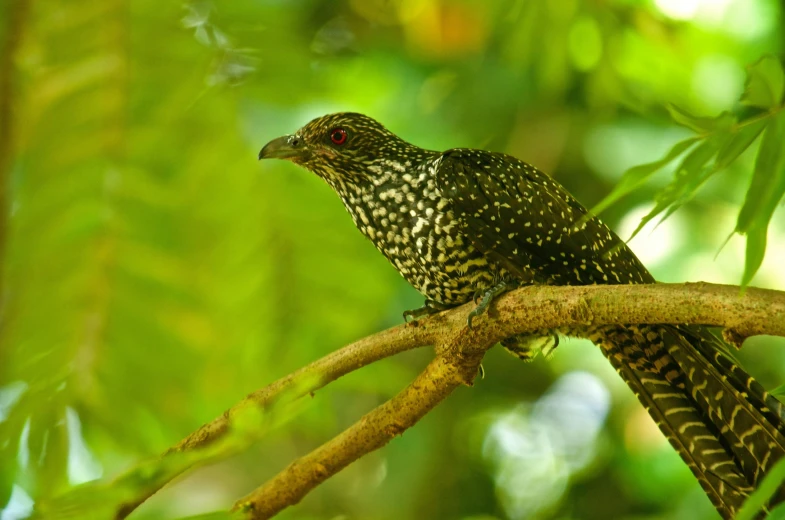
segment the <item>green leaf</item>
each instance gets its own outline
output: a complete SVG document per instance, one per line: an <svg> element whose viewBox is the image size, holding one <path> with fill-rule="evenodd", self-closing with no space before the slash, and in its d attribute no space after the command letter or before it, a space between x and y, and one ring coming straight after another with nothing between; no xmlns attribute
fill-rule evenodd
<svg viewBox="0 0 785 520"><path fill-rule="evenodd" d="M727 135L722 133L705 140L688 154L677 169L673 179L666 187L655 196L656 205L641 221L630 237L630 240L635 237L646 224L665 210L669 210L663 220L682 204L692 196L699 186L718 170L706 168L706 165L717 152L722 142L727 140Z"/></svg>
<svg viewBox="0 0 785 520"><path fill-rule="evenodd" d="M785 113L780 113L767 125L757 158L751 182L737 220L736 232L745 233L753 227L768 223L778 203L785 192L785 148L783 144L785 140Z"/></svg>
<svg viewBox="0 0 785 520"><path fill-rule="evenodd" d="M767 517L766 516L767 520L785 520L785 503L780 503L773 509L771 511Z"/></svg>
<svg viewBox="0 0 785 520"><path fill-rule="evenodd" d="M781 485L785 482L785 459L777 462L763 480L757 490L750 495L736 515L735 520L753 520L758 514L764 506L777 491Z"/></svg>
<svg viewBox="0 0 785 520"><path fill-rule="evenodd" d="M676 123L702 134L708 133L727 128L735 122L735 117L725 111L717 117L704 117L696 116L677 106L669 103L666 107L671 117Z"/></svg>
<svg viewBox="0 0 785 520"><path fill-rule="evenodd" d="M755 167L748 191L738 217L735 232L747 235L746 258L742 286L746 286L760 267L765 253L767 228L776 207L785 193L785 143L785 112L781 112L767 124L756 160Z"/></svg>
<svg viewBox="0 0 785 520"><path fill-rule="evenodd" d="M653 174L680 156L701 139L698 137L693 137L676 143L662 159L649 163L633 167L625 172L619 182L614 188L606 197L593 207L591 213L598 214L606 209L612 204L641 185Z"/></svg>
<svg viewBox="0 0 785 520"><path fill-rule="evenodd" d="M747 233L746 247L745 254L745 267L741 284L743 288L747 286L755 275L761 264L765 255L767 236L767 225L762 226L757 226L751 229Z"/></svg>
<svg viewBox="0 0 785 520"><path fill-rule="evenodd" d="M762 58L747 68L747 80L741 102L746 105L769 109L779 106L782 102L783 94L785 87L785 74L781 63L776 57L769 55Z"/></svg>
<svg viewBox="0 0 785 520"><path fill-rule="evenodd" d="M770 394L775 396L778 397L785 397L785 384L783 384L769 391Z"/></svg>
<svg viewBox="0 0 785 520"><path fill-rule="evenodd" d="M733 135L722 146L717 155L715 166L718 170L726 168L736 160L757 138L769 122L768 118L764 118L757 121L751 122L741 122Z"/></svg>

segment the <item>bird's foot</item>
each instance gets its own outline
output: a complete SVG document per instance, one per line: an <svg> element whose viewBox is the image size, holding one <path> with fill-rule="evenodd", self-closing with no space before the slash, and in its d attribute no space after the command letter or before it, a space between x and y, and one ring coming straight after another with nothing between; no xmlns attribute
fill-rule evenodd
<svg viewBox="0 0 785 520"><path fill-rule="evenodd" d="M507 290L509 287L508 283L502 280L494 286L486 290L482 293L482 297L480 301L476 306L469 314L467 320L468 329L472 327L472 322L473 318L482 314L486 311L493 299Z"/></svg>
<svg viewBox="0 0 785 520"><path fill-rule="evenodd" d="M436 313L448 309L448 306L432 300L426 300L423 307L416 309L404 311L403 316L405 322L408 322L410 318L413 320Z"/></svg>

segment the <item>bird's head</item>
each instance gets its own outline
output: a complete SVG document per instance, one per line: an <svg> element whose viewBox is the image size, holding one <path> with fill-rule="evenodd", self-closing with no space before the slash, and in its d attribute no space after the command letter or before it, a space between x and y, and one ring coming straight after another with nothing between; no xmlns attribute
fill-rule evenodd
<svg viewBox="0 0 785 520"><path fill-rule="evenodd" d="M385 171L401 171L396 166L422 159L427 152L404 141L373 119L358 113L343 112L323 116L313 120L296 132L270 141L259 152L259 159L276 158L289 160L314 172L335 187L349 183L357 185L371 182Z"/></svg>

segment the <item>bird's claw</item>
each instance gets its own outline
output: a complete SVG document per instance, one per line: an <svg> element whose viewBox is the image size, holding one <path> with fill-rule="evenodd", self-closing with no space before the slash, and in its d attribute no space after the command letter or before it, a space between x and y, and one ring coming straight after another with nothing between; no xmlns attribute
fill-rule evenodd
<svg viewBox="0 0 785 520"><path fill-rule="evenodd" d="M413 321L427 313L422 310L425 308L419 308L417 309L407 310L402 313L403 318L405 323L408 323L410 320Z"/></svg>
<svg viewBox="0 0 785 520"><path fill-rule="evenodd" d="M505 281L501 281L491 288L481 292L482 296L481 300L469 314L467 318L467 326L470 330L472 327L472 322L473 318L482 314L487 310L494 297L504 292L508 286ZM475 293L475 303L477 294Z"/></svg>
<svg viewBox="0 0 785 520"><path fill-rule="evenodd" d="M467 326L470 330L472 327L472 322L473 318L481 314L483 309L482 308L481 310L479 305L473 309L469 314L467 318Z"/></svg>

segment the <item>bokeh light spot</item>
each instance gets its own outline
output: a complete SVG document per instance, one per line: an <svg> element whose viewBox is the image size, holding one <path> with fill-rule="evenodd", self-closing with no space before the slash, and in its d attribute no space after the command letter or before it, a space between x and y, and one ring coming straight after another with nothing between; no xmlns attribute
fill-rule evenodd
<svg viewBox="0 0 785 520"><path fill-rule="evenodd" d="M649 267L655 266L670 257L683 241L682 226L686 225L679 213L675 213L661 222L657 217L648 222L628 244L633 251L644 264ZM626 214L620 222L618 230L620 237L627 241L642 220L649 212L653 206L647 204L636 207Z"/></svg>
<svg viewBox="0 0 785 520"><path fill-rule="evenodd" d="M579 70L586 71L594 68L600 61L602 54L602 35L599 27L597 23L593 18L584 16L575 21L569 33L569 46L570 56L575 67Z"/></svg>
<svg viewBox="0 0 785 520"><path fill-rule="evenodd" d="M708 112L713 113L731 109L740 96L743 90L745 74L740 65L734 60L728 56L716 55L703 58L697 63L693 73L692 86L695 96L704 106Z"/></svg>
<svg viewBox="0 0 785 520"><path fill-rule="evenodd" d="M700 6L701 2L700 0L655 0L656 7L665 15L673 19L680 20L690 20L695 16Z"/></svg>
<svg viewBox="0 0 785 520"><path fill-rule="evenodd" d="M557 380L544 396L531 405L520 405L497 418L487 432L483 448L484 457L492 464L498 497L508 517L514 519L529 518L553 507L560 499L567 487L570 477L585 468L594 457L595 443L610 408L610 393L600 379L587 372L577 371L567 373Z"/></svg>

